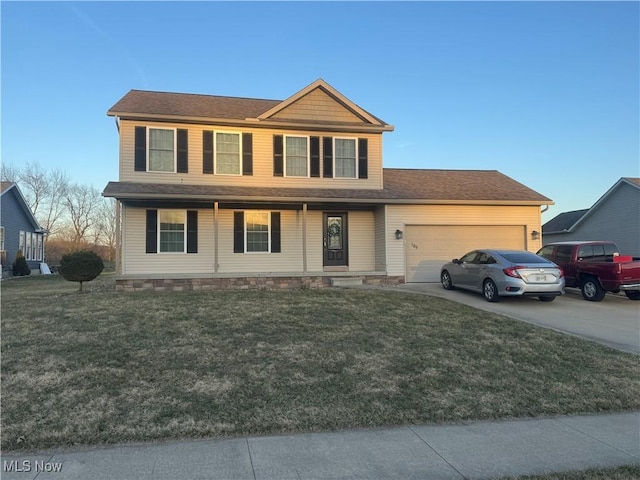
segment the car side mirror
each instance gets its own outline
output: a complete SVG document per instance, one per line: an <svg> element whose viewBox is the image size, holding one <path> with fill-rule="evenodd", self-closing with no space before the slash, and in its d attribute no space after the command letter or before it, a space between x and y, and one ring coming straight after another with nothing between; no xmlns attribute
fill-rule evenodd
<svg viewBox="0 0 640 480"><path fill-rule="evenodd" d="M460 264L461 263L459 259L454 259L453 258L452 263L456 264Z"/></svg>

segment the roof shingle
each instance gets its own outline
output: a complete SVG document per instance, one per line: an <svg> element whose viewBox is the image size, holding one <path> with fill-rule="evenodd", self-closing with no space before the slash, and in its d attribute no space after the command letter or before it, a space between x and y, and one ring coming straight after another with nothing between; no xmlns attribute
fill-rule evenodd
<svg viewBox="0 0 640 480"><path fill-rule="evenodd" d="M505 203L552 204L551 200L505 175L495 171L433 170L384 169L384 188L379 190L375 189L355 189L248 187L209 185L164 184L125 182L110 182L104 190L105 196L123 199L130 198L142 198L209 199L242 200L303 201L307 199L315 201L332 201L351 200L357 202L394 203L440 203L444 202Z"/></svg>

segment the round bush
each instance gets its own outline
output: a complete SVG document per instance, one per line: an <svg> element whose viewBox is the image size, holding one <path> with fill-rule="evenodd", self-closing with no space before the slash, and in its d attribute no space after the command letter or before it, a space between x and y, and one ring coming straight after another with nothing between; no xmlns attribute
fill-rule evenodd
<svg viewBox="0 0 640 480"><path fill-rule="evenodd" d="M59 270L64 279L71 281L80 282L80 291L82 291L82 282L86 281L90 281L96 278L102 271L104 267L102 259L93 251L77 251L63 256L60 262Z"/></svg>

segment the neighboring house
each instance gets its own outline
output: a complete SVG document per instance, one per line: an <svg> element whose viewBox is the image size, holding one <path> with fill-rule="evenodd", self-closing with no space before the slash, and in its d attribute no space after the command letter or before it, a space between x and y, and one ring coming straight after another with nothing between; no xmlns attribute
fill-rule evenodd
<svg viewBox="0 0 640 480"><path fill-rule="evenodd" d="M320 79L283 101L131 90L107 112L116 118L120 139L119 182L109 182L102 195L118 199L118 289L181 288L320 286L350 282L373 284L438 281L440 265L474 248L497 247L537 250L540 246L541 207L554 202L497 171L383 169L382 135L394 128L351 101Z"/></svg>
<svg viewBox="0 0 640 480"><path fill-rule="evenodd" d="M601 240L614 241L623 254L640 257L640 178L620 178L591 208L569 212L561 213L542 226L543 240L545 244L559 241L594 240Z"/></svg>
<svg viewBox="0 0 640 480"><path fill-rule="evenodd" d="M1 182L0 213L0 249L2 253L2 272L10 270L19 250L23 253L32 272L39 273L40 264L44 259L44 235L46 231L38 223L26 202L16 183L10 182Z"/></svg>

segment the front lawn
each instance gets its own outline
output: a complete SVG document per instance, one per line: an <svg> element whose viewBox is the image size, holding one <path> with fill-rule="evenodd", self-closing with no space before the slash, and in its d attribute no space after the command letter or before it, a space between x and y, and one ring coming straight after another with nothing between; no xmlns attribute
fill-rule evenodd
<svg viewBox="0 0 640 480"><path fill-rule="evenodd" d="M31 450L50 447L167 439L281 433L471 420L633 410L640 409L640 373L638 357L438 298L378 290L325 290L114 293L110 274L84 285L87 293L77 294L78 285L54 276L2 281L2 450Z"/></svg>

